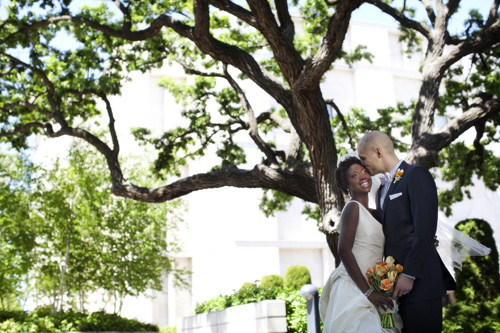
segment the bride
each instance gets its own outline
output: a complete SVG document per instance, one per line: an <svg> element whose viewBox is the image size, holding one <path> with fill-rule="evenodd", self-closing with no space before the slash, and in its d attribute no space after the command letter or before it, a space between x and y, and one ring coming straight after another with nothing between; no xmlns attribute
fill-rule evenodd
<svg viewBox="0 0 500 333"><path fill-rule="evenodd" d="M320 300L320 314L324 324L323 333L340 332L400 332L403 325L399 314L394 314L395 327L391 329L383 329L377 308L388 309L393 307L393 302L390 296L382 292L375 291L369 285L365 276L366 270L377 262L382 261L385 238L382 229L382 225L372 216L372 212L368 207L369 194L372 184L371 176L356 156L350 156L339 163L335 176L336 184L345 193L350 195L351 199L344 207L341 218L341 228L338 248L338 252L342 262L339 267L334 270L323 289Z"/></svg>

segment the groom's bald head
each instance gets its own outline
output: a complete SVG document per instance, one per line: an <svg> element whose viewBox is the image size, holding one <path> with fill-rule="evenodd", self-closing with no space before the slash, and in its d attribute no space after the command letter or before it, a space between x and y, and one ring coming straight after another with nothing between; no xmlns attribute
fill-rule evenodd
<svg viewBox="0 0 500 333"><path fill-rule="evenodd" d="M388 153L394 152L394 145L391 139L386 133L378 131L373 131L364 135L358 143L358 150L360 145L367 149L375 151L377 147L382 149Z"/></svg>
<svg viewBox="0 0 500 333"><path fill-rule="evenodd" d="M358 154L360 158L371 175L390 171L392 168L399 160L395 154L394 149L394 144L388 135L379 131L373 131L364 135L357 144Z"/></svg>

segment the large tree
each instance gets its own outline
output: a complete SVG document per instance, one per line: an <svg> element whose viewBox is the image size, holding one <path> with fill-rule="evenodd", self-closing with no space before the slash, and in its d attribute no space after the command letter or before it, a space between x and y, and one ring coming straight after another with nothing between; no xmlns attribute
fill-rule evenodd
<svg viewBox="0 0 500 333"><path fill-rule="evenodd" d="M400 130L409 134L407 146L398 143L398 148L407 150L407 160L430 168L438 166L438 156L445 153L473 162L468 173L457 173L459 183L466 184L474 171L481 170L477 175L488 177L491 186L498 184L498 177L486 171L498 169L498 161L491 162L487 145L498 141L499 101L498 58L500 37L499 0L492 0L487 18L473 11L461 34L451 34L448 27L451 18L459 9L460 1L404 1L399 9L391 0L291 0L256 0L240 1L218 0L110 1L76 11L71 6L73 1L21 0L11 1L8 18L1 22L0 41L1 91L1 137L20 147L24 145L28 136L37 133L50 137L71 136L85 140L99 150L108 162L113 194L145 202L161 202L181 197L194 191L229 186L244 188L263 188L317 204L326 232L330 237L330 216L344 205L344 198L333 182L339 148L354 144L360 133L378 127L391 133L393 113L401 113L410 118ZM382 110L379 119L368 120L361 114L337 108L334 102L325 100L320 88L320 82L335 60L343 58L349 63L368 56L361 46L349 54L342 48L351 16L361 5L378 7L381 13L397 20L401 26L402 38L410 47L420 45L426 48L422 69L422 84L414 105ZM145 188L129 182L120 167L118 138L115 131L114 112L108 97L119 94L127 71L136 70L146 71L163 65L165 61L176 62L183 66L187 74L196 76L195 89L185 89L198 98L187 104L184 114L190 121L189 127L176 129L154 139L144 130L136 131L136 136L153 144L159 151L155 166L159 175L166 175L189 158L202 155L208 145L217 145L221 166L209 172L175 180L157 188ZM240 82L244 79L252 80L283 108L255 114ZM250 170L237 167L245 158L232 137L239 132L246 132L262 152L263 161ZM105 105L104 113L109 119L109 141L76 124L98 114L97 100ZM289 133L290 143L288 149L278 149L264 134L271 128ZM453 146L464 132L475 126L477 135L474 147ZM78 41L70 50L58 46L53 40L63 32ZM210 97L219 101L222 120L213 121L207 109ZM455 82L453 78L463 69L458 64L464 58L471 58L470 74ZM446 125L437 131L433 124L437 113L448 116ZM213 80L226 80L228 90L213 92ZM303 32L298 33L292 9L303 17ZM413 19L416 8L428 15L424 21ZM344 118L360 116L356 126ZM329 117L328 104L336 111L333 121ZM456 165L443 163L447 171L456 169ZM269 57L261 58L262 50L267 50ZM451 191L443 200L450 200Z"/></svg>

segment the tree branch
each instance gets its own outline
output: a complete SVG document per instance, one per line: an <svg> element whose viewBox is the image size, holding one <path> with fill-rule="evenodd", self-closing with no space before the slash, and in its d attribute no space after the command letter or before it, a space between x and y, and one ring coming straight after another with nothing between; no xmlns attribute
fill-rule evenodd
<svg viewBox="0 0 500 333"><path fill-rule="evenodd" d="M266 120L270 120L277 124L282 130L288 133L290 133L290 132L292 128L291 124L277 114L276 113L266 112L261 112L257 118L257 122L260 123Z"/></svg>
<svg viewBox="0 0 500 333"><path fill-rule="evenodd" d="M116 158L118 157L120 149L119 141L117 135L115 127L115 121L112 109L111 104L105 94L99 94L99 95L104 102L105 103L109 121L108 126L112 140L113 144L113 152Z"/></svg>
<svg viewBox="0 0 500 333"><path fill-rule="evenodd" d="M349 139L349 144L351 147L355 147L354 141L353 140L352 135L349 130L349 128L345 119L342 113L336 104L336 103L333 102L333 100L326 100L325 102L333 108L336 112L342 124L342 126L346 132L347 135Z"/></svg>
<svg viewBox="0 0 500 333"><path fill-rule="evenodd" d="M442 60L441 71L443 73L452 65L467 55L474 53L478 53L497 44L500 44L500 19L482 31L478 36L470 37L454 46L451 46L447 55L443 56Z"/></svg>
<svg viewBox="0 0 500 333"><path fill-rule="evenodd" d="M198 0L194 0L195 26L195 34L189 37L199 47L201 51L209 55L213 58L222 62L233 66L241 71L255 82L270 95L286 108L290 109L294 107L292 101L291 93L280 83L272 79L264 74L260 66L251 55L237 47L218 41L210 34L209 27L209 13L206 1Z"/></svg>
<svg viewBox="0 0 500 333"><path fill-rule="evenodd" d="M286 153L286 162L287 166L289 166L296 165L297 161L298 161L301 154L302 149L302 145L303 143L295 128L291 127L291 134L288 147Z"/></svg>
<svg viewBox="0 0 500 333"><path fill-rule="evenodd" d="M434 26L436 18L432 4L430 0L421 0L421 1L424 5L425 6L427 15L432 25Z"/></svg>
<svg viewBox="0 0 500 333"><path fill-rule="evenodd" d="M325 72L329 70L333 61L339 56L349 25L352 12L361 5L362 1L356 0L345 0L338 3L334 13L330 20L324 39L317 52L311 60L307 62L301 72L302 74L307 73L307 75L301 75L300 80L293 83L297 86L301 86L301 90L308 91L313 87L317 87Z"/></svg>
<svg viewBox="0 0 500 333"><path fill-rule="evenodd" d="M249 134L252 139L260 150L264 153L269 163L279 165L274 152L271 148L260 136L258 130L258 123L252 108L243 90L227 71L227 65L225 65L224 70L225 78L236 92L239 98L248 120L249 130Z"/></svg>
<svg viewBox="0 0 500 333"><path fill-rule="evenodd" d="M444 148L448 146L462 134L469 129L495 114L500 113L500 99L491 99L491 96L481 95L474 99L469 109L460 116L449 121L439 132L432 134L424 134L421 138L414 142L407 156L407 161L422 165L428 168L434 167L438 165L437 154Z"/></svg>
<svg viewBox="0 0 500 333"><path fill-rule="evenodd" d="M367 2L374 5L387 14L388 14L398 21L402 25L406 27L411 28L417 31L427 38L430 38L431 30L427 25L418 22L411 19L407 17L396 9L387 4L382 0L368 0Z"/></svg>
<svg viewBox="0 0 500 333"><path fill-rule="evenodd" d="M276 21L275 16L267 0L249 0L248 3L252 11L255 15L259 24L260 28L259 30L268 42L273 52L273 54L284 76L289 83L294 81L298 76L303 67L304 61L299 53L295 48L290 38L283 35ZM286 16L282 18L287 22L292 19L286 17L287 15L283 13L283 9L281 7L279 15Z"/></svg>
<svg viewBox="0 0 500 333"><path fill-rule="evenodd" d="M498 11L500 4L500 0L494 0L491 5L488 18L486 22L485 27L489 27L490 26L499 18L498 15Z"/></svg>
<svg viewBox="0 0 500 333"><path fill-rule="evenodd" d="M491 96L481 95L473 100L470 108L458 117L450 121L437 133L433 135L436 139L437 148L440 150L449 145L462 134L470 128L476 125L485 119L490 117L491 115L500 113L500 99L491 99Z"/></svg>
<svg viewBox="0 0 500 333"><path fill-rule="evenodd" d="M149 189L121 183L113 183L112 189L112 193L116 195L144 202L162 202L178 198L195 191L219 188L229 186L240 188L266 188L276 190L291 195L296 196L310 202L317 202L314 179L303 174L289 172L273 168L263 165L258 165L252 170L244 170L234 167L219 171L191 176L180 180L168 185L152 190Z"/></svg>
<svg viewBox="0 0 500 333"><path fill-rule="evenodd" d="M209 0L209 3L215 7L216 7L231 14L258 30L260 29L259 25L253 13L238 5L228 0Z"/></svg>
<svg viewBox="0 0 500 333"><path fill-rule="evenodd" d="M166 15L161 15L153 20L149 27L136 31L125 31L116 29L82 17L66 15L54 17L26 26L17 28L17 32L7 37L0 43L4 44L17 34L26 34L30 31L56 22L70 22L87 26L111 36L131 41L141 41L156 36L163 27L169 27L181 36L195 42L201 51L222 62L236 67L255 82L282 105L288 109L293 108L291 94L282 84L263 74L263 70L251 55L237 47L218 41L210 35L208 1L196 0L194 4L195 20L195 28L186 25L182 22ZM232 14L243 15L244 11L228 1L222 0L213 0L209 2L230 10ZM247 16L246 22L251 18Z"/></svg>
<svg viewBox="0 0 500 333"><path fill-rule="evenodd" d="M281 24L280 29L282 37L283 36L287 43L293 43L295 33L295 29L294 24L288 9L288 2L285 0L277 0L275 1L278 18Z"/></svg>

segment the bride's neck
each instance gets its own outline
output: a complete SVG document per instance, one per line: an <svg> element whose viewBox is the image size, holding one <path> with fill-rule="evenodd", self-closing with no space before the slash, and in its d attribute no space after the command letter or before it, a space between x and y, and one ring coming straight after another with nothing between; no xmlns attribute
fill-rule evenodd
<svg viewBox="0 0 500 333"><path fill-rule="evenodd" d="M366 194L361 194L353 195L352 200L358 201L360 203L366 208L368 209L368 205L369 199L367 192Z"/></svg>

